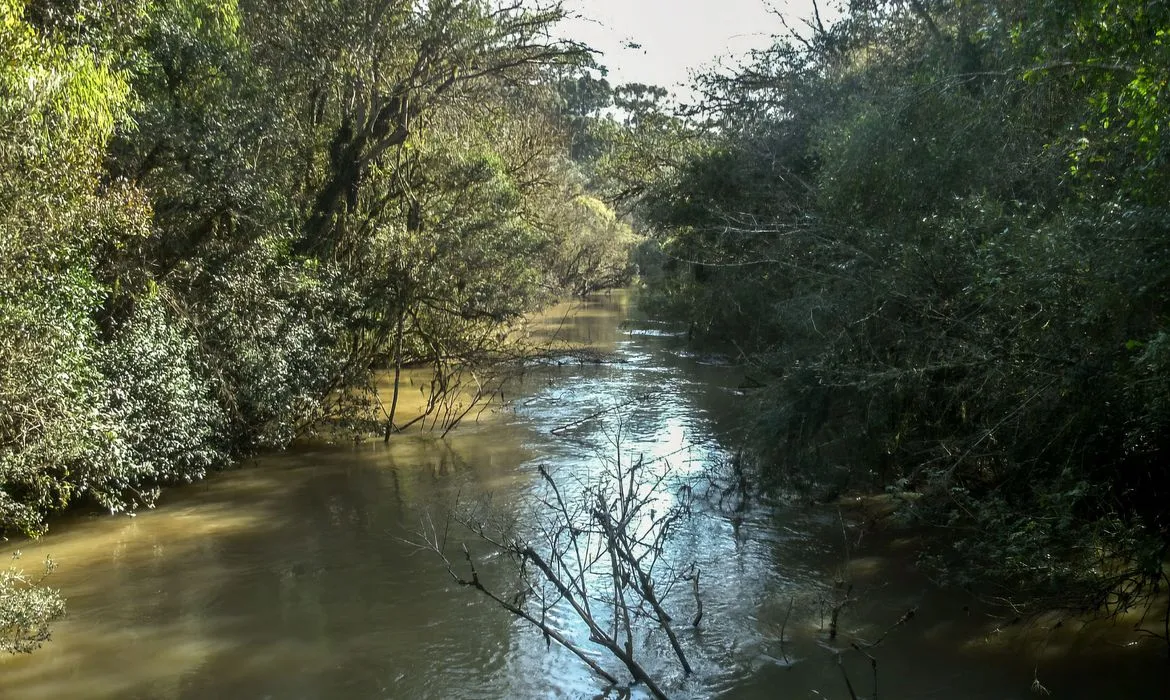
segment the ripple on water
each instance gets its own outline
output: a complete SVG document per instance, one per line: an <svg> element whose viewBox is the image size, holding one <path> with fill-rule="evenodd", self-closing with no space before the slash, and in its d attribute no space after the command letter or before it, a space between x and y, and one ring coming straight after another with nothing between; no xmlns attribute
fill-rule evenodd
<svg viewBox="0 0 1170 700"><path fill-rule="evenodd" d="M894 631L874 654L881 666L882 697L974 700L1032 697L1029 687L1037 670L1056 698L1160 697L1161 650L1150 647L1100 646L1085 651L1062 642L1052 645L1070 656L1041 659L1005 642L985 615L958 615L965 600L933 588L914 570L912 556L849 530L849 556L836 509L753 503L742 510L704 475L728 456L714 422L728 402L723 388L740 383L735 369L681 352L676 330L649 321L619 332L627 301L615 295L586 306L578 326L563 308L541 332L583 340L620 355L620 363L532 368L510 398L514 409L491 423L465 425L444 439L403 435L391 442L289 453L169 494L161 508L136 518L78 519L55 525L53 535L24 549L26 563L52 553L61 564L52 581L70 598L71 609L51 645L29 657L0 660L0 696L34 700L85 698L313 698L319 700L383 698L604 698L605 689L577 659L469 588L455 584L436 557L409 544L428 513L442 532L448 507L489 494L498 511L535 524L541 463L581 483L595 477L613 455L616 434L627 453L645 455L652 470L671 465L678 477L659 498L674 499L683 483L715 496L681 527L663 555L663 564L701 568L702 625L690 627L698 606L687 587L674 590L670 600L676 628L697 674L684 679L662 633L641 632L635 642L652 673L678 698L848 698L824 624L825 604L841 594L836 580L848 575L857 585L842 618L843 634L874 638L889 628L910 605L920 606L916 621ZM469 576L460 545L466 541L484 581L509 592L515 579L514 566L453 527L446 548L457 574ZM626 673L589 641L585 626L562 604L548 611L548 620L621 678ZM854 654L845 664L861 695L871 695L869 662Z"/></svg>

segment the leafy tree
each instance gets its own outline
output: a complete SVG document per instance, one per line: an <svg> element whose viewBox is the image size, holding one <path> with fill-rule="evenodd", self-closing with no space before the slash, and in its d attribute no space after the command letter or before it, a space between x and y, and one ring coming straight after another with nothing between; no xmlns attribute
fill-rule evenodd
<svg viewBox="0 0 1170 700"><path fill-rule="evenodd" d="M614 211L599 199L582 194L564 202L550 215L559 219L554 226L562 234L553 244L554 255L550 267L555 287L582 296L601 289L617 287L627 283L632 275L630 252L638 238L631 227L618 219Z"/></svg>
<svg viewBox="0 0 1170 700"><path fill-rule="evenodd" d="M101 150L123 116L129 92L124 82L104 63L83 50L68 46L53 34L39 31L23 19L24 2L0 1L0 205L0 531L41 532L46 513L66 505L75 497L107 488L113 476L116 438L109 433L103 379L98 369L98 329L93 317L103 292L93 273L92 257L98 248L142 234L145 208L134 190L117 184L102 186L99 182ZM62 614L61 597L13 568L0 571L0 650L28 653L48 638L48 623Z"/></svg>
<svg viewBox="0 0 1170 700"><path fill-rule="evenodd" d="M375 370L414 361L433 364L440 397L464 366L506 357L510 323L560 293L579 293L628 280L631 236L605 206L587 198L570 162L569 119L555 99L558 78L588 63L585 47L551 38L550 26L565 15L561 5L465 0L326 3L256 2L252 0L136 0L119 4L71 0L1 0L0 5L0 484L0 532L39 534L51 514L83 501L117 512L152 505L161 487L200 478L245 453L282 446L330 419L368 426ZM45 636L39 622L57 614L55 599L14 573L0 582L0 633L19 651Z"/></svg>
<svg viewBox="0 0 1170 700"><path fill-rule="evenodd" d="M91 259L99 247L142 235L145 207L132 188L99 185L101 149L124 114L129 89L106 64L33 28L21 18L22 3L7 0L0 7L0 64L6 66L0 78L0 208L0 373L0 516L0 528L36 532L42 528L44 514L69 502L74 494L104 481L109 473L111 440L106 423L102 377L96 366L99 330L93 315L101 303L102 288L95 277Z"/></svg>
<svg viewBox="0 0 1170 700"><path fill-rule="evenodd" d="M993 578L1074 603L1125 608L1160 585L1170 532L1164 473L1166 413L1156 394L1161 390L1166 207L1161 192L1166 174L1164 9L1137 2L948 3L912 1L854 3L840 23L789 35L736 74L702 79L704 102L694 114L713 125L704 147L651 186L640 211L660 230L659 245L675 260L654 283L655 297L691 323L698 336L728 338L749 357L767 386L758 392L754 442L768 478L800 480L828 499L850 487L921 491L910 512L957 535L934 559L940 571L966 584Z"/></svg>

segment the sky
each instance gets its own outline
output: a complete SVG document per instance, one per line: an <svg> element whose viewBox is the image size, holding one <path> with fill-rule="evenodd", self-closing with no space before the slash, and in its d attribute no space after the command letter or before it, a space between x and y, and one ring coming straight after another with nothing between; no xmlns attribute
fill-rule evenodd
<svg viewBox="0 0 1170 700"><path fill-rule="evenodd" d="M770 7L780 10L793 26L798 26L801 18L812 17L812 0L642 0L567 0L568 9L583 16L567 21L562 28L563 34L605 52L598 60L609 69L610 83L638 82L658 84L684 96L689 71L712 66L722 58L727 65L727 55L744 55L751 49L771 46L771 36L785 31ZM821 14L826 15L833 0L820 0ZM630 42L640 44L639 48L627 47Z"/></svg>

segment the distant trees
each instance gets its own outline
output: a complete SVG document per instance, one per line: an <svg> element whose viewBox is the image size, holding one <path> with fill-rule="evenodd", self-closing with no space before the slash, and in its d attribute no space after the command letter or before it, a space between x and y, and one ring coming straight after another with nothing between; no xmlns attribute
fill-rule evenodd
<svg viewBox="0 0 1170 700"><path fill-rule="evenodd" d="M1080 604L1125 608L1166 582L1162 567L1170 542L1170 482L1164 469L1170 432L1166 355L1167 203L1168 8L1158 4L1109 0L957 3L892 1L855 3L838 23L785 37L738 73L703 77L704 104L695 113L713 126L700 148L649 187L638 212L658 229L665 272L651 285L658 303L689 321L700 337L731 340L750 357L767 386L756 393L755 445L772 478L798 478L828 498L848 487L922 491L913 514L949 528L953 549L936 552L939 570L961 583L994 578Z"/></svg>
<svg viewBox="0 0 1170 700"><path fill-rule="evenodd" d="M560 219L554 227L567 233L555 242L550 256L554 283L558 286L570 290L577 295L584 295L597 290L619 286L632 275L630 253L638 238L630 225L620 220L608 206L594 197L582 194L553 210L549 215Z"/></svg>

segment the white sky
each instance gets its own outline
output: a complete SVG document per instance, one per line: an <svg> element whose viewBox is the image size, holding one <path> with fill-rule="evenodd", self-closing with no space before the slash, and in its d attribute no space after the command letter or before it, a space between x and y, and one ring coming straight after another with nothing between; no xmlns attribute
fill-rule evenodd
<svg viewBox="0 0 1170 700"><path fill-rule="evenodd" d="M793 27L801 27L800 19L812 16L812 0L567 0L568 9L585 17L564 22L562 33L567 37L581 41L605 53L598 62L608 67L610 83L639 82L657 84L684 95L681 85L687 82L689 71L708 66L729 55L741 56L751 49L769 47L772 36L785 31L769 6L780 9ZM827 23L834 0L819 0L822 17ZM640 44L642 48L635 49L624 47L629 42Z"/></svg>

